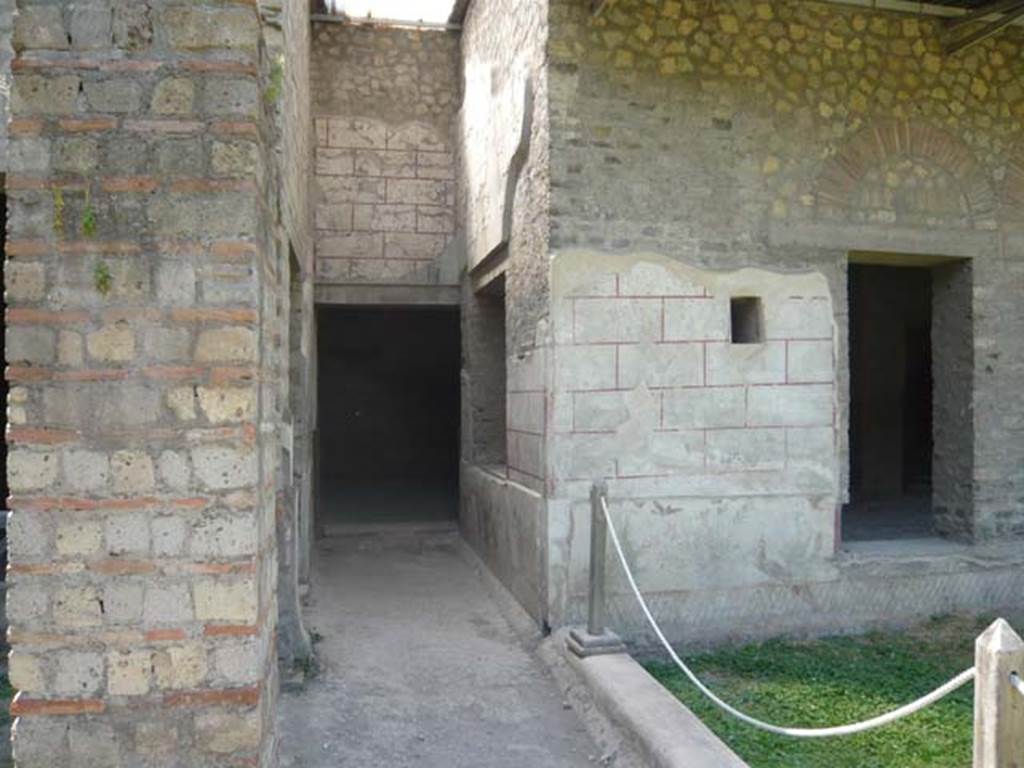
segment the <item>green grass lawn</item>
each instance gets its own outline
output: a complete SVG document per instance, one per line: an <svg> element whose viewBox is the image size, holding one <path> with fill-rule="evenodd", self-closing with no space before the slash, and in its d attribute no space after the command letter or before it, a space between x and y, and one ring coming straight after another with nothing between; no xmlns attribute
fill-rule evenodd
<svg viewBox="0 0 1024 768"><path fill-rule="evenodd" d="M808 642L776 641L692 656L685 659L704 681L729 703L757 717L779 725L816 727L843 724L872 717L914 700L972 665L974 640L990 621L943 617L902 633L876 633L861 637L840 637ZM973 689L970 684L927 709L900 722L856 736L810 740L786 738L756 730L718 711L671 663L647 663L646 668L754 768L965 768L971 765L973 701Z"/></svg>

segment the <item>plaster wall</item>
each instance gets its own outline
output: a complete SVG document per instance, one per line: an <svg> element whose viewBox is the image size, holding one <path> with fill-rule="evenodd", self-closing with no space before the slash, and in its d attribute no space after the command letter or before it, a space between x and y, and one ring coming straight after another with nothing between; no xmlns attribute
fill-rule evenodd
<svg viewBox="0 0 1024 768"><path fill-rule="evenodd" d="M1024 512L1010 497L1020 490L1021 439L1015 420L996 415L1021 387L1021 368L1008 359L1024 326L1024 315L1010 300L1020 285L1020 123L1022 112L1021 32L1013 29L954 58L941 55L936 19L805 2L693 2L621 0L594 20L587 2L552 0L550 44L552 331L548 423L549 619L553 625L582 618L589 523L587 488L596 479L609 479L613 505L641 580L676 630L710 637L734 632L741 613L752 635L842 624L851 611L859 625L923 615L939 606L975 609L1009 603L1019 578L1004 560L976 570L939 558L929 563L951 586L946 596L907 579L892 589L890 602L870 596L871 582L885 573L910 579L897 560L882 558L870 573L836 551L836 510L848 492L847 254L853 249L971 258L970 278L950 286L950 295L969 291L966 311L940 312L935 328L970 347L944 348L936 369L955 371L960 390L937 390L937 406L966 416L944 434L951 477L937 500L971 508L960 534L981 545L1018 532ZM760 295L765 307L766 343L747 349L728 344L728 295ZM615 597L623 627L638 627L639 616Z"/></svg>
<svg viewBox="0 0 1024 768"><path fill-rule="evenodd" d="M459 105L461 85L458 70L459 37L451 33L375 28L320 22L313 25L312 52L312 109L315 126L315 180L313 193L317 281L323 284L457 285L458 264L451 245L456 228L453 118Z"/></svg>
<svg viewBox="0 0 1024 768"><path fill-rule="evenodd" d="M466 539L539 621L543 619L546 596L546 563L545 475L547 345L549 333L549 147L547 41L548 21L546 2L522 4L511 0L482 0L471 4L462 28L462 65L465 75L465 95L458 119L458 207L465 226L463 291L464 295L463 446L461 520ZM494 382L486 364L486 348L495 346L475 321L489 296L477 296L474 291L499 279L504 282L505 382ZM474 403L484 402L491 386L504 386L506 399L504 467L486 467L473 437L487 431L487 425L475 423Z"/></svg>

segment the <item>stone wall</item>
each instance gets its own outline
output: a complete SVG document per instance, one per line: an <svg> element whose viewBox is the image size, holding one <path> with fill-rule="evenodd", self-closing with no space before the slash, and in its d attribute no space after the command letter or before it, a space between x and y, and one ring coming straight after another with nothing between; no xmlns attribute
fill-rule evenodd
<svg viewBox="0 0 1024 768"><path fill-rule="evenodd" d="M273 765L275 758L273 711L276 692L275 505L278 453L282 275L288 274L273 237L276 191L264 94L272 64L263 57L257 8L234 2L53 4L19 0L15 35L6 267L10 515L10 678L19 693L13 705L16 764L21 768L65 764L106 766Z"/></svg>
<svg viewBox="0 0 1024 768"><path fill-rule="evenodd" d="M3 0L0 4L0 120L3 124L0 128L0 171L6 171L7 153L7 122L9 118L9 110L10 66L13 55L11 44L14 16L14 0Z"/></svg>
<svg viewBox="0 0 1024 768"><path fill-rule="evenodd" d="M473 411L466 412L463 419L463 471L461 517L465 535L493 570L538 620L543 620L546 584L543 576L546 542L544 504L545 389L548 300L549 165L546 50L548 24L546 3L518 3L507 0L481 0L471 5L463 24L462 61L467 87L459 117L458 208L465 229L466 254L463 311L463 406L486 400L495 382L476 351L489 341L478 337L480 308L492 298L475 293L503 283L505 322L505 465L500 474L475 468Z"/></svg>
<svg viewBox="0 0 1024 768"><path fill-rule="evenodd" d="M262 0L267 66L264 100L271 114L273 130L270 134L270 210L276 213L272 237L275 247L277 302L275 311L279 344L274 351L278 367L276 398L278 425L282 437L277 502L278 602L279 606L278 651L284 664L298 664L313 652L301 619L299 582L311 549L313 464L312 451L315 399L309 395L315 381L312 362L314 330L312 212L309 204L312 160L312 127L309 108L309 10L306 2L287 2L283 6L276 0Z"/></svg>
<svg viewBox="0 0 1024 768"><path fill-rule="evenodd" d="M459 103L458 37L450 33L382 29L322 22L314 25L312 68L313 112L316 126L315 209L317 273L318 282L430 285L457 285L457 265L449 249L456 227L452 121Z"/></svg>
<svg viewBox="0 0 1024 768"><path fill-rule="evenodd" d="M952 380L937 402L951 417L941 434L945 462L935 496L950 522L970 510L949 532L983 544L1021 530L1020 474L1009 467L1024 460L1018 426L996 416L1021 386L1022 369L1007 359L1024 329L1024 313L1010 301L1020 286L1019 130L1024 110L1022 32L1016 27L953 57L941 54L939 18L812 2L620 0L595 19L587 2L552 0L550 44L552 306L555 311L548 444L549 603L553 625L580 615L586 575L587 485L608 478L643 580L659 594L664 614L695 630L686 617L700 615L709 636L728 630L729 596L776 629L813 624L807 611L780 591L800 585L834 605L855 606L853 580L842 594L823 585L845 575L834 553L837 506L846 496L848 395L846 265L850 250L944 256L973 260L936 298L936 333L952 342L937 359ZM768 270L743 290L764 300L769 338L757 351L730 349L722 338L723 306L714 311L713 335L688 348L672 328L701 321L715 286L734 284L751 267ZM785 319L787 360L771 323L771 296L820 298ZM954 604L1009 599L1006 585L979 594L960 584ZM863 600L859 621L899 614L876 601ZM719 425L690 442L670 430L692 427L703 418ZM816 365L820 380L791 380L791 365ZM713 609L697 610L689 596L719 589ZM681 276L708 291L707 296L669 290ZM930 590L918 596L917 613L945 604ZM658 274L645 289L623 294L622 282ZM820 406L814 425L780 422ZM743 403L722 407L731 385L746 393ZM712 552L745 565L723 573ZM967 311L942 310L967 291ZM805 396L789 399L797 381Z"/></svg>

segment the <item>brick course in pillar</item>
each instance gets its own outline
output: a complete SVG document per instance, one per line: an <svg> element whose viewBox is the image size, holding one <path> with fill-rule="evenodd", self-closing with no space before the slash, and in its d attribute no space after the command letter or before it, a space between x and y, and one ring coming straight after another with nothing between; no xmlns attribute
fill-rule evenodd
<svg viewBox="0 0 1024 768"><path fill-rule="evenodd" d="M276 448L259 425L268 404L260 385L276 372L262 367L268 342L266 226L258 17L253 2L51 4L18 0L13 71L7 270L7 333L10 427L8 432L11 679L14 687L16 766L253 766L273 763L275 579L273 483Z"/></svg>

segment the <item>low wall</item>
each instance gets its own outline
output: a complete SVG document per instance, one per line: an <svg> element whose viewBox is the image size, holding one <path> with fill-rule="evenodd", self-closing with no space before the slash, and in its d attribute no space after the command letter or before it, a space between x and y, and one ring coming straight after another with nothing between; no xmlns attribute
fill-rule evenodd
<svg viewBox="0 0 1024 768"><path fill-rule="evenodd" d="M699 644L777 636L851 632L907 623L950 611L982 612L1020 605L1024 580L1021 553L998 545L960 545L936 539L838 548L837 511L842 500L845 377L841 376L842 281L828 271L710 270L649 253L615 255L580 249L554 254L551 371L547 424L548 621L552 627L583 623L589 566L590 488L596 480L608 483L610 507L636 577L671 638ZM640 645L648 639L641 614L616 563L609 563L609 619L612 627ZM758 344L731 343L730 298L757 297L761 306L762 335Z"/></svg>
<svg viewBox="0 0 1024 768"><path fill-rule="evenodd" d="M536 621L544 622L546 587L543 581L545 566L545 509L542 497L537 493L488 471L463 462L461 473L460 496L460 525L465 538L494 574Z"/></svg>

